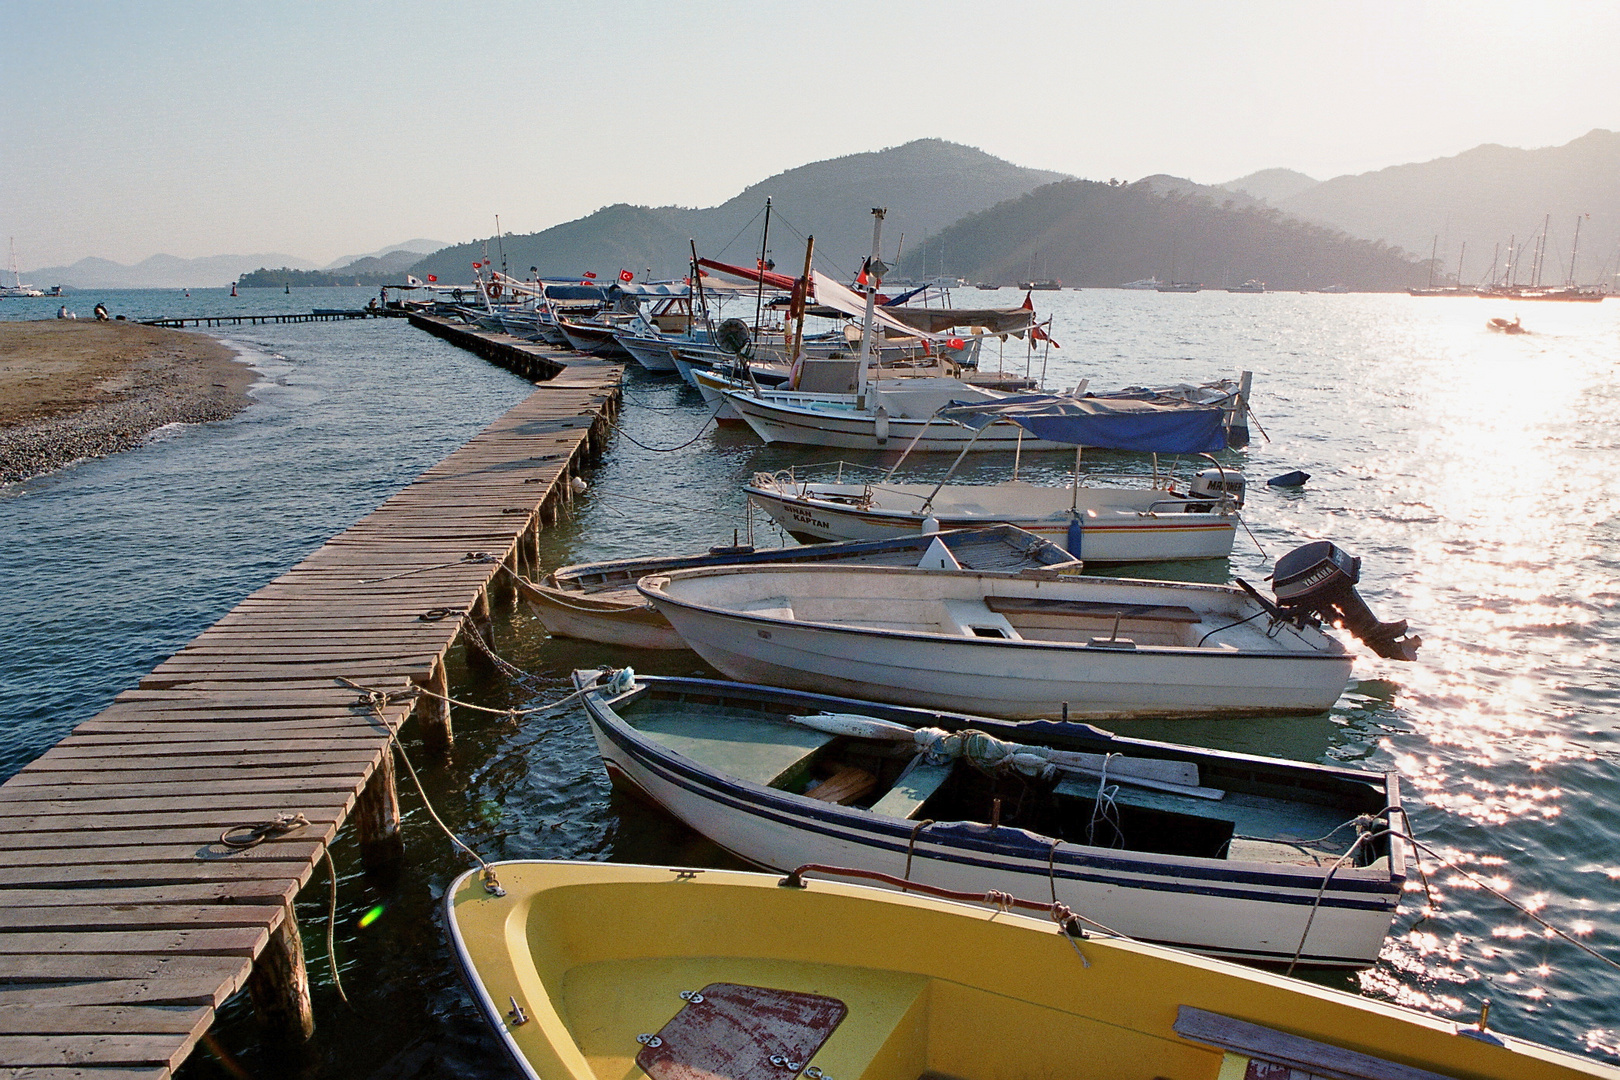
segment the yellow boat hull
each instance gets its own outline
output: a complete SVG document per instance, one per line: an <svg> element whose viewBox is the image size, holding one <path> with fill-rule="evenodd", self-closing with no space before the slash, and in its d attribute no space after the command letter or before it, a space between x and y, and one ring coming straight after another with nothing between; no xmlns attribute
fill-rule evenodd
<svg viewBox="0 0 1620 1080"><path fill-rule="evenodd" d="M1450 1021L1222 962L1120 939L1071 939L1053 922L922 897L817 880L790 889L776 875L572 862L513 862L495 867L505 896L489 894L475 873L461 877L447 895L448 924L474 992L526 1074L546 1080L636 1080L662 1032L672 1042L719 1002L691 1003L683 994L730 986L836 999L847 1011L805 1060L711 1075L823 1076L829 1080L916 1080L923 1076L1018 1080L1040 1077L1191 1080L1249 1080L1276 1075L1266 1063L1292 1054L1317 1055L1340 1070L1316 1075L1422 1078L1426 1073L1481 1080L1620 1079L1620 1069L1508 1037L1473 1038ZM667 1061L649 1066L659 1078L701 1074Z"/></svg>

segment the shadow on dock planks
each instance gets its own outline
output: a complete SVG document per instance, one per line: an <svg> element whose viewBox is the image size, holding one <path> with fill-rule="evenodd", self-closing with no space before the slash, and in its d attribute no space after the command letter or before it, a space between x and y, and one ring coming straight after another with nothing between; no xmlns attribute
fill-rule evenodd
<svg viewBox="0 0 1620 1080"><path fill-rule="evenodd" d="M403 854L391 734L416 714L430 743L446 746L453 738L448 705L429 695L447 693L444 656L465 631L489 635L491 594L510 589L500 567L537 574L538 536L573 496L569 480L602 450L619 402L621 365L480 334L475 351L505 366L553 374L540 388L439 464L235 609L0 787L0 1047L0 1072L46 1080L62 1077L162 1080L186 1057L226 998L246 986L273 1034L307 1038L314 1023L293 900L351 814L368 865L385 865ZM307 822L243 850L221 844L221 831L262 825L282 813ZM387 693L370 700L342 680ZM452 326L438 335L463 345Z"/></svg>

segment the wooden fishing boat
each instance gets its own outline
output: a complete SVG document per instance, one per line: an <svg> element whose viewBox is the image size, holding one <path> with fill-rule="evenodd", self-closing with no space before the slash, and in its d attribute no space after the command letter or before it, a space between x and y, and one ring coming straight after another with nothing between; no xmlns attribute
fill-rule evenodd
<svg viewBox="0 0 1620 1080"><path fill-rule="evenodd" d="M975 570L1011 573L1033 568L1078 573L1082 565L1064 550L1021 529L1005 526L859 541L763 550L749 547L715 548L706 553L682 556L657 556L569 566L554 571L538 583L519 577L519 594L552 635L636 648L672 650L689 648L663 615L635 589L641 576L688 568L775 563L916 566L926 559L937 542L958 566Z"/></svg>
<svg viewBox="0 0 1620 1080"><path fill-rule="evenodd" d="M1008 898L1005 911L813 878L814 870L788 876L602 862L504 862L459 877L446 891L446 926L475 1001L524 1076L546 1080L618 1080L625 1077L844 1080L915 1080L920 1076L1012 1080L1060 1076L1192 1080L1265 1080L1312 1077L1438 1080L1442 1075L1480 1080L1620 1080L1620 1071L1602 1063L1385 1003L1144 943L1085 934L1083 920L1049 903Z"/></svg>
<svg viewBox="0 0 1620 1080"><path fill-rule="evenodd" d="M822 862L886 872L945 888L1050 896L1124 934L1227 958L1359 968L1375 962L1399 901L1406 873L1404 843L1387 834L1387 821L1401 825L1398 777L1119 737L1083 723L1017 723L713 680L636 676L627 689L604 672L574 672L606 770L615 782L644 796L733 854L768 869Z"/></svg>
<svg viewBox="0 0 1620 1080"><path fill-rule="evenodd" d="M728 677L744 681L1012 718L1042 718L1071 712L1094 718L1320 713L1330 708L1343 690L1352 666L1351 654L1303 607L1295 618L1248 587L1088 577L1037 578L893 567L768 565L686 570L644 577L636 587L660 609L691 648ZM1373 622L1356 630L1363 640L1392 658L1413 659L1397 640L1407 627Z"/></svg>
<svg viewBox="0 0 1620 1080"><path fill-rule="evenodd" d="M747 498L793 537L809 543L833 540L874 539L920 531L930 518L948 530L1006 523L1031 532L1094 564L1226 558L1232 553L1241 502L1201 488L1184 494L1158 487L1049 487L1014 481L993 485L812 482L787 471L757 474L744 489ZM1241 478L1228 470L1227 478L1241 485Z"/></svg>

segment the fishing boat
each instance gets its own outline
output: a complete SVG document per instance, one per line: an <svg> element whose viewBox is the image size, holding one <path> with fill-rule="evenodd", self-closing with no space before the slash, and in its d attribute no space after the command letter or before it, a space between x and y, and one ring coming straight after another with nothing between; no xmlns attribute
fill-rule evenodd
<svg viewBox="0 0 1620 1080"><path fill-rule="evenodd" d="M1406 623L1379 623L1353 590L1360 563L1319 541L1279 559L1273 585L1289 608L1267 600L1251 587L1093 577L993 575L970 571L865 566L775 565L682 570L642 578L636 588L656 605L692 649L725 675L737 680L1019 719L1075 714L1098 719L1321 713L1337 702L1352 668L1352 655L1321 623L1341 618L1361 640L1389 659L1414 659L1420 639L1404 638ZM1345 591L1349 608L1310 606L1329 593Z"/></svg>
<svg viewBox="0 0 1620 1080"><path fill-rule="evenodd" d="M1230 286L1225 290L1231 293L1258 293L1262 294L1266 292L1266 288L1265 283L1256 279L1251 279L1238 286Z"/></svg>
<svg viewBox="0 0 1620 1080"><path fill-rule="evenodd" d="M971 907L923 886L906 895L822 878L851 872L807 867L788 876L603 862L498 862L461 875L445 891L445 921L453 949L477 1006L522 1075L537 1080L805 1077L809 1080L915 1080L919 1077L1172 1077L1178 1080L1297 1080L1307 1077L1395 1080L1620 1080L1620 1069L1487 1030L1483 1014L1477 1029L1376 1000L1088 929L1085 916L1046 901L1004 896L998 909Z"/></svg>
<svg viewBox="0 0 1620 1080"><path fill-rule="evenodd" d="M1009 573L1027 569L1051 568L1056 572L1079 572L1081 564L1062 549L1020 529L1004 526L877 540L759 549L746 545L712 548L706 553L682 556L656 556L569 566L555 570L538 583L519 577L518 593L552 635L644 649L687 649L685 642L656 608L635 590L641 576L688 568L775 563L917 566L931 559L935 565L951 564L975 570Z"/></svg>
<svg viewBox="0 0 1620 1080"><path fill-rule="evenodd" d="M1156 290L1162 283L1154 276L1144 279L1139 279L1122 284L1118 288L1130 290L1139 290L1143 291Z"/></svg>
<svg viewBox="0 0 1620 1080"><path fill-rule="evenodd" d="M1027 291L1060 291L1063 287L1061 279L1041 278L1018 283L1017 288Z"/></svg>
<svg viewBox="0 0 1620 1080"><path fill-rule="evenodd" d="M1213 469L1200 473L1186 494L1169 487L1049 487L1014 480L992 485L895 483L890 481L820 482L798 478L795 470L758 474L743 488L746 498L791 535L805 544L837 540L872 540L921 532L933 522L943 529L979 528L997 524L1013 525L1060 546L1093 564L1103 564L1224 558L1231 555L1239 519L1241 476L1230 470Z"/></svg>
<svg viewBox="0 0 1620 1080"><path fill-rule="evenodd" d="M1196 293L1201 291L1203 287L1202 283L1173 281L1159 284L1155 286L1156 291L1162 293Z"/></svg>
<svg viewBox="0 0 1620 1080"><path fill-rule="evenodd" d="M1406 876L1404 844L1374 832L1401 818L1397 776L1129 739L1080 723L1017 723L711 680L638 676L625 688L604 672L578 671L574 676L608 775L737 856L762 867L785 870L810 862L897 873L907 856L906 880L954 889L994 889L1021 895L1048 895L1124 934L1227 958L1361 968L1376 962Z"/></svg>

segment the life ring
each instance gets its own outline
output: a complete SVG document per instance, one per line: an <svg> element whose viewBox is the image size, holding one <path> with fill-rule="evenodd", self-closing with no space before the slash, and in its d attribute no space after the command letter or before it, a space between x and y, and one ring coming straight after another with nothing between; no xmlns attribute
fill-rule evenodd
<svg viewBox="0 0 1620 1080"><path fill-rule="evenodd" d="M492 281L488 287L489 293L492 299L498 299L502 293L502 287L501 283L497 281Z"/></svg>

